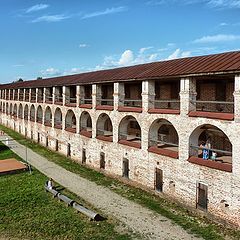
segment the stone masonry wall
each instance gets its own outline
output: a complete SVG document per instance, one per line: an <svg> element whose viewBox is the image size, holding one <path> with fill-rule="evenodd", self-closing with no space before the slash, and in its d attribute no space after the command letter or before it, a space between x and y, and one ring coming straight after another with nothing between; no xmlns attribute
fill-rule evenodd
<svg viewBox="0 0 240 240"><path fill-rule="evenodd" d="M119 144L116 136L114 142L108 142L86 137L59 129L48 127L42 124L21 119L16 120L8 115L1 113L1 122L24 135L35 140L44 146L48 141L48 147L54 150L56 149L56 138L58 141L58 150L60 153L67 154L67 142L71 147L71 157L75 160L81 163L82 159L82 148L86 149L86 164L97 169L100 167L100 154L105 152L105 160L106 164L105 171L112 174L122 175L122 170L123 158L127 158L129 162L130 173L129 178L154 190L155 178L155 168L159 168L163 170L163 193L172 197L194 208L196 204L196 187L198 182L202 182L208 186L208 212L216 216L226 220L239 226L240 204L239 198L240 194L240 183L239 172L234 170L236 166L239 170L239 164L238 160L240 145L239 138L240 130L239 125L233 122L213 120L202 118L190 118L182 115L136 113L122 113L115 111L103 111L91 109L83 109L34 103L35 109L40 105L43 107L43 116L48 105L54 114L57 107L61 109L64 119L68 109L72 109L75 114L77 121L77 126L82 112L87 111L90 115L92 119L93 131L93 136L96 132L96 123L100 114L105 113L110 117L113 125L113 136L117 135L120 122L124 117L130 115L136 118L141 128L142 134L142 148L139 149ZM219 128L227 135L233 146L233 172L230 173L192 164L187 161L188 157L189 138L194 129L205 124L211 124ZM178 133L180 145L179 146L179 159L175 159L148 152L148 137L150 126L157 119L165 119L172 123ZM27 104L30 110L31 103L23 103L23 110ZM223 202L230 205L226 208ZM189 128L182 128L183 125ZM18 108L20 103L17 102Z"/></svg>

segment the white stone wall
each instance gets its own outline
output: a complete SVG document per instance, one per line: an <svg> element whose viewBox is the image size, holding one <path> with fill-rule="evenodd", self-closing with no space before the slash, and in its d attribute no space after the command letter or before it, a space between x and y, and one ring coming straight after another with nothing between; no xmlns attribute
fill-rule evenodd
<svg viewBox="0 0 240 240"><path fill-rule="evenodd" d="M100 156L101 152L105 153L105 161L106 163L105 172L122 176L123 157L129 159L129 179L146 186L151 189L154 189L155 175L155 168L160 168L163 172L163 193L189 206L195 208L196 204L196 189L198 181L208 185L208 212L215 216L226 220L240 227L240 163L239 159L240 153L240 123L236 121L212 120L214 119L188 117L187 112L190 107L189 103L190 95L195 96L194 90L190 88L188 80L184 79L184 84L181 88L181 107L182 113L178 115L166 114L151 114L147 113L147 108L148 104L144 102L148 100L153 95L151 85L146 85L152 92L148 94L146 91L143 96L143 105L146 110L141 113L118 112L117 109L118 104L117 99L122 98L122 93L116 93L117 88L123 88L116 84L114 86L115 91L114 106L115 106L113 111L90 109L84 109L77 107L71 107L42 103L38 103L22 102L23 110L27 104L30 113L30 108L33 103L37 112L38 105L41 105L43 110L43 117L45 114L45 109L49 106L52 112L53 119L55 110L59 107L62 111L63 123L64 128L66 112L70 109L74 112L77 122L77 134L71 133L64 130L49 127L22 119L15 120L14 118L1 112L0 115L2 124L7 125L13 129L20 131L24 135L27 128L26 134L29 139L33 132L33 140L38 141L38 131L40 135L40 144L46 146L46 136L48 139L48 147L54 151L56 148L56 139L58 139L58 151L63 154L67 155L67 143L71 144L71 157L80 164L82 160L82 149L86 149L86 164L91 167L98 169L100 168ZM189 140L192 132L198 127L205 124L210 124L216 126L224 132L231 142L233 147L232 152L232 162L233 170L231 173L193 164L188 162L189 154ZM165 119L171 123L175 128L179 137L179 159L175 159L148 152L148 144L149 130L152 123L157 119ZM141 128L142 144L140 149L124 145L118 143L119 124L124 117L130 115L135 117ZM98 117L101 113L105 113L110 117L113 127L113 142L107 142L96 139L96 125ZM87 111L92 119L92 138L88 138L79 134L79 120L82 112ZM11 101L12 105L17 104L17 109L19 109L20 102L16 101ZM7 101L1 100L6 106ZM229 206L225 207L226 202Z"/></svg>

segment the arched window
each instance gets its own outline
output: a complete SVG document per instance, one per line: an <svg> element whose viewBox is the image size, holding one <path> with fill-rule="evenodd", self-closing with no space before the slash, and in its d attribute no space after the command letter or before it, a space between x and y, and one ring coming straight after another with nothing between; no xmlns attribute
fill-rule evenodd
<svg viewBox="0 0 240 240"><path fill-rule="evenodd" d="M62 113L60 108L58 108L55 110L54 119L54 127L60 129L62 129Z"/></svg>
<svg viewBox="0 0 240 240"><path fill-rule="evenodd" d="M33 104L32 103L30 110L30 121L36 122L35 121L35 108Z"/></svg>
<svg viewBox="0 0 240 240"><path fill-rule="evenodd" d="M104 113L100 115L97 121L97 138L102 140L111 141L113 140L113 131L112 122L108 115Z"/></svg>
<svg viewBox="0 0 240 240"><path fill-rule="evenodd" d="M85 136L88 137L92 137L92 120L90 114L88 112L84 111L85 112L82 112L80 119L80 134Z"/></svg>
<svg viewBox="0 0 240 240"><path fill-rule="evenodd" d="M14 114L13 113L13 104L11 102L10 107L10 115Z"/></svg>
<svg viewBox="0 0 240 240"><path fill-rule="evenodd" d="M38 123L42 123L43 117L43 111L41 106L38 106L37 111L37 121Z"/></svg>
<svg viewBox="0 0 240 240"><path fill-rule="evenodd" d="M50 126L51 128L52 124L52 113L50 107L48 106L45 111L44 121L44 125L46 126Z"/></svg>
<svg viewBox="0 0 240 240"><path fill-rule="evenodd" d="M17 104L15 104L14 107L13 111L13 115L16 119L17 117Z"/></svg>
<svg viewBox="0 0 240 240"><path fill-rule="evenodd" d="M72 110L68 110L66 115L65 122L65 130L71 132L76 133L76 118L74 112Z"/></svg>
<svg viewBox="0 0 240 240"><path fill-rule="evenodd" d="M6 103L6 113L8 116L9 112L9 105L10 104Z"/></svg>
<svg viewBox="0 0 240 240"><path fill-rule="evenodd" d="M18 118L23 118L23 107L21 103L20 102L18 113Z"/></svg>
<svg viewBox="0 0 240 240"><path fill-rule="evenodd" d="M27 104L26 104L24 108L24 119L27 120L28 120L29 108Z"/></svg>
<svg viewBox="0 0 240 240"><path fill-rule="evenodd" d="M190 162L210 167L217 169L232 172L232 145L229 139L225 133L221 130L215 126L209 124L205 124L196 128L192 133L189 140L189 147L190 145L189 153L190 157L189 160Z"/></svg>
<svg viewBox="0 0 240 240"><path fill-rule="evenodd" d="M162 155L168 156L174 158L178 158L178 147L179 141L177 132L173 125L168 121L164 119L156 119L152 124L149 131L149 151L152 152Z"/></svg>
<svg viewBox="0 0 240 240"><path fill-rule="evenodd" d="M141 130L140 126L137 121L133 116L125 116L121 121L119 127L119 143L127 145L138 148L141 148Z"/></svg>
<svg viewBox="0 0 240 240"><path fill-rule="evenodd" d="M5 101L3 104L3 113L7 112L6 111L5 106Z"/></svg>

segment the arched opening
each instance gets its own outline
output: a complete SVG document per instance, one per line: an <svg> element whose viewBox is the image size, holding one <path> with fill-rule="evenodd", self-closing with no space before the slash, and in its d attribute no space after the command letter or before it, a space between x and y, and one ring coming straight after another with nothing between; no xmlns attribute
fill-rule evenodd
<svg viewBox="0 0 240 240"><path fill-rule="evenodd" d="M133 116L125 116L121 121L119 127L119 143L126 145L133 146L131 147L141 148L141 130L140 126L137 121Z"/></svg>
<svg viewBox="0 0 240 240"><path fill-rule="evenodd" d="M13 104L11 102L10 107L10 115L13 115Z"/></svg>
<svg viewBox="0 0 240 240"><path fill-rule="evenodd" d="M61 108L57 108L55 111L54 118L54 127L58 129L62 129L62 113L60 109Z"/></svg>
<svg viewBox="0 0 240 240"><path fill-rule="evenodd" d="M109 141L112 142L113 140L113 131L112 122L108 115L104 113L100 115L97 121L97 138L105 141Z"/></svg>
<svg viewBox="0 0 240 240"><path fill-rule="evenodd" d="M167 156L174 158L178 158L178 150L179 140L177 132L173 125L168 121L164 119L156 119L152 124L149 131L149 147L148 151Z"/></svg>
<svg viewBox="0 0 240 240"><path fill-rule="evenodd" d="M24 120L26 120L27 122L29 113L29 108L27 104L26 104L24 108Z"/></svg>
<svg viewBox="0 0 240 240"><path fill-rule="evenodd" d="M3 112L4 114L6 109L5 108L5 103L3 103Z"/></svg>
<svg viewBox="0 0 240 240"><path fill-rule="evenodd" d="M17 118L17 104L15 104L13 110L13 114L14 118Z"/></svg>
<svg viewBox="0 0 240 240"><path fill-rule="evenodd" d="M47 126L51 127L52 125L52 113L50 107L48 106L45 111L44 121L44 125Z"/></svg>
<svg viewBox="0 0 240 240"><path fill-rule="evenodd" d="M9 105L10 104L6 103L6 113L8 116L9 112Z"/></svg>
<svg viewBox="0 0 240 240"><path fill-rule="evenodd" d="M66 115L65 122L65 130L71 132L76 133L76 118L74 112L72 110L68 110Z"/></svg>
<svg viewBox="0 0 240 240"><path fill-rule="evenodd" d="M37 119L35 120L39 123L42 123L43 117L43 111L41 106L38 106L37 111Z"/></svg>
<svg viewBox="0 0 240 240"><path fill-rule="evenodd" d="M90 114L88 112L84 111L81 115L80 120L80 134L90 138L91 136L92 138L92 120Z"/></svg>
<svg viewBox="0 0 240 240"><path fill-rule="evenodd" d="M31 105L30 112L30 121L36 122L35 121L35 109L34 105Z"/></svg>
<svg viewBox="0 0 240 240"><path fill-rule="evenodd" d="M3 105L1 101L0 106L0 110L2 113L2 105Z"/></svg>
<svg viewBox="0 0 240 240"><path fill-rule="evenodd" d="M200 126L193 131L190 137L189 142L190 147L189 152L190 157L189 160L190 162L206 166L217 169L232 172L232 145L229 139L223 131L218 128L214 126L209 124L204 125Z"/></svg>
<svg viewBox="0 0 240 240"><path fill-rule="evenodd" d="M21 103L20 102L18 113L18 118L21 118L22 120L23 116L23 107Z"/></svg>

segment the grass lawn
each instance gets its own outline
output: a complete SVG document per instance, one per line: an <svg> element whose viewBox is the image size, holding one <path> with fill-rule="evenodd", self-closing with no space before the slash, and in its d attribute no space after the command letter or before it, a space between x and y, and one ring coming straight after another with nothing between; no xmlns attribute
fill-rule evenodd
<svg viewBox="0 0 240 240"><path fill-rule="evenodd" d="M100 222L89 221L89 219L83 215L74 211L72 207L67 207L64 203L52 198L51 194L45 192L43 187L47 178L34 168L33 174L26 172L10 175L6 175L0 176L0 236L4 238L35 239L105 239L117 239L122 240L127 239L131 239L130 235L123 233L118 233L115 227L119 228L117 223L112 219L105 220ZM19 157L1 143L0 144L0 159L11 158L13 157L19 159ZM66 190L64 192L69 196L74 198L77 202L82 203L86 206L87 204Z"/></svg>
<svg viewBox="0 0 240 240"><path fill-rule="evenodd" d="M136 202L170 219L190 232L198 235L205 239L210 240L236 239L240 239L240 231L236 231L211 222L211 221L206 218L197 216L190 212L186 209L172 202L171 202L144 190L127 185L116 179L111 178L101 173L81 165L58 153L50 150L28 139L10 129L0 125L0 129L6 132L10 136L15 139L20 143L27 146L37 153L56 163L64 168L96 183L107 187L118 194Z"/></svg>

